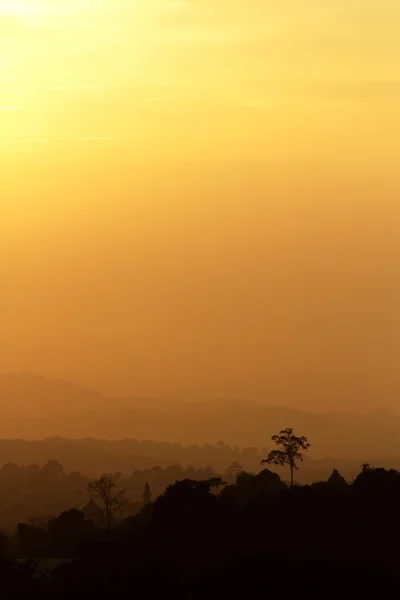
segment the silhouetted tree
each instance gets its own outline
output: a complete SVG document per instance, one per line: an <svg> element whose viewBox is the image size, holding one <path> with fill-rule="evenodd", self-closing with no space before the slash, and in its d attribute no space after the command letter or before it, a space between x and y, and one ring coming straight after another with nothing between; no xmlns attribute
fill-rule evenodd
<svg viewBox="0 0 400 600"><path fill-rule="evenodd" d="M115 486L114 482L108 476L103 476L90 482L88 487L90 493L99 498L103 502L104 506L106 525L107 530L110 531L113 518L116 514L126 503L126 494L125 490L114 492Z"/></svg>
<svg viewBox="0 0 400 600"><path fill-rule="evenodd" d="M172 465L165 469L165 475L171 478L171 482L176 481L180 479L184 476L184 470L182 466L180 465Z"/></svg>
<svg viewBox="0 0 400 600"><path fill-rule="evenodd" d="M155 509L157 513L169 511L176 513L176 512L193 511L197 509L202 509L210 504L216 502L216 497L212 494L212 490L223 484L222 478L215 477L204 481L197 481L189 479L182 480L168 486L162 495L155 501Z"/></svg>
<svg viewBox="0 0 400 600"><path fill-rule="evenodd" d="M156 476L161 476L164 472L162 468L160 466L156 465L151 470L152 474Z"/></svg>
<svg viewBox="0 0 400 600"><path fill-rule="evenodd" d="M225 476L228 481L232 481L235 482L237 477L240 473L244 472L244 470L240 463L238 461L234 461L227 469L225 475Z"/></svg>
<svg viewBox="0 0 400 600"><path fill-rule="evenodd" d="M364 464L361 471L356 478L353 484L354 489L365 493L385 495L386 494L393 498L395 493L400 496L400 473L394 469L375 468L367 464Z"/></svg>
<svg viewBox="0 0 400 600"><path fill-rule="evenodd" d="M310 448L310 444L305 436L299 437L295 435L292 428L288 428L284 430L281 430L279 434L272 436L272 441L281 449L277 449L270 451L268 457L260 462L263 464L274 464L280 466L288 465L290 467L291 477L291 488L294 483L294 471L299 469L295 461L303 461L301 450L306 451Z"/></svg>
<svg viewBox="0 0 400 600"><path fill-rule="evenodd" d="M64 554L68 555L73 554L81 543L90 541L95 539L98 531L95 526L94 522L89 520L85 520L84 513L76 509L72 509L62 513L48 525L48 533L51 539L54 549L57 549L57 555Z"/></svg>
<svg viewBox="0 0 400 600"><path fill-rule="evenodd" d="M42 467L41 472L46 478L53 479L59 476L64 473L64 467L58 461L54 460L50 460Z"/></svg>
<svg viewBox="0 0 400 600"><path fill-rule="evenodd" d="M147 505L151 503L152 495L151 489L149 484L150 483L146 482L143 493L143 500L145 505Z"/></svg>
<svg viewBox="0 0 400 600"><path fill-rule="evenodd" d="M0 470L0 475L8 476L18 474L20 470L18 466L13 463L10 463L10 462L3 465Z"/></svg>
<svg viewBox="0 0 400 600"><path fill-rule="evenodd" d="M348 487L347 483L343 476L341 475L337 469L333 469L333 470L330 476L327 481L327 485L332 488L339 489L344 489Z"/></svg>
<svg viewBox="0 0 400 600"><path fill-rule="evenodd" d="M233 501L235 504L243 506L251 502L264 501L278 492L288 488L282 481L279 475L265 468L257 475L243 471L237 475L235 484L226 487L222 490L220 497L222 501L227 500Z"/></svg>

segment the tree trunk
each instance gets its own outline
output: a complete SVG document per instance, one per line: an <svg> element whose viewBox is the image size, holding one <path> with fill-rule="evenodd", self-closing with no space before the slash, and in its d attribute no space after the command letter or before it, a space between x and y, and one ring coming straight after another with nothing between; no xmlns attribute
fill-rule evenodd
<svg viewBox="0 0 400 600"><path fill-rule="evenodd" d="M106 511L106 526L107 532L110 532L111 528L111 512L110 507L108 502L106 502L105 513Z"/></svg>
<svg viewBox="0 0 400 600"><path fill-rule="evenodd" d="M294 469L293 465L290 465L291 473L291 486L289 487L293 487L294 483Z"/></svg>

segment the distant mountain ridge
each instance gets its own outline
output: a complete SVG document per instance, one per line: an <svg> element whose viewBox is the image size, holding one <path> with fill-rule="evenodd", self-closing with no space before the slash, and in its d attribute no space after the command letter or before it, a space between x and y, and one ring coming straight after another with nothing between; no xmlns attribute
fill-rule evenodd
<svg viewBox="0 0 400 600"><path fill-rule="evenodd" d="M320 458L332 456L358 459L367 456L387 456L400 454L400 417L382 408L367 414L337 413L326 414L309 412L241 400L208 400L204 402L190 402L155 399L129 398L110 398L94 390L87 389L71 383L34 375L14 373L0 376L0 437L5 438L41 439L53 436L61 436L67 438L86 438L116 439L131 438L153 440L159 442L166 440L189 444L215 443L220 440L239 446L270 447L270 436L282 428L290 426L303 435L307 435L312 443L312 455Z"/></svg>
<svg viewBox="0 0 400 600"><path fill-rule="evenodd" d="M97 391L84 388L76 384L62 380L46 378L40 375L34 375L26 373L9 373L0 375L0 416L14 417L31 417L46 414L58 413L62 403L62 410L67 413L95 408L112 408L112 400Z"/></svg>

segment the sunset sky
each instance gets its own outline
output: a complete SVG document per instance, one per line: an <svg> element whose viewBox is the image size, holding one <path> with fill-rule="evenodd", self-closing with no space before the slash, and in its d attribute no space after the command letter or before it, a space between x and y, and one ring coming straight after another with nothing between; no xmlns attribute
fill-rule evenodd
<svg viewBox="0 0 400 600"><path fill-rule="evenodd" d="M381 404L395 407L398 395L400 238L398 234L400 178L400 2L394 0L33 0L0 0L0 371L27 371L74 380L109 393L195 397L230 396L255 397L312 408L370 408Z"/></svg>

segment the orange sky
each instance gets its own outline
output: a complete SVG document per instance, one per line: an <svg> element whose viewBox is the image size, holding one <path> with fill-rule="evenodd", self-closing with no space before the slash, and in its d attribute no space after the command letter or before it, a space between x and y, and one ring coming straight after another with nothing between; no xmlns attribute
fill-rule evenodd
<svg viewBox="0 0 400 600"><path fill-rule="evenodd" d="M82 382L114 394L262 397L299 406L324 408L396 405L399 382L397 377L399 277L398 205L399 187L400 6L397 0L253 0L145 0L0 0L0 223L1 327L0 371L32 371Z"/></svg>

